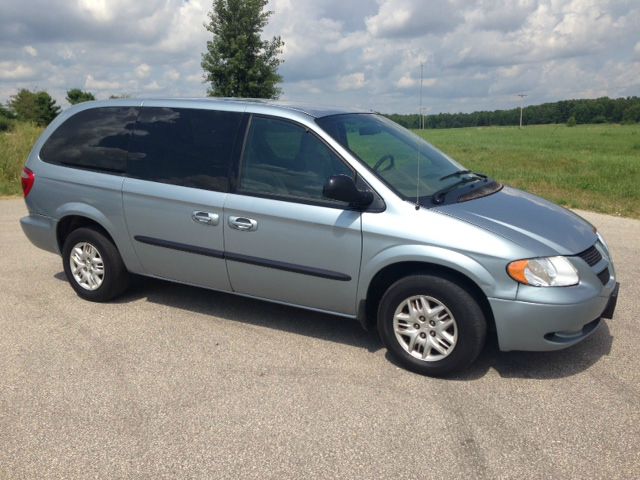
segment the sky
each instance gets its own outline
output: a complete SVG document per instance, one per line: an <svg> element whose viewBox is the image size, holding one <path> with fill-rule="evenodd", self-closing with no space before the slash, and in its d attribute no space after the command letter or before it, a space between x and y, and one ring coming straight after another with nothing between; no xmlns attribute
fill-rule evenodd
<svg viewBox="0 0 640 480"><path fill-rule="evenodd" d="M424 71L422 85L424 111L430 113L502 109L519 105L518 93L526 94L525 105L572 98L589 98L640 95L640 0L271 0L267 8L274 12L262 36L266 39L279 34L285 42L282 67L284 100L362 108L388 113L414 113L419 111L421 63ZM93 92L101 100L112 94L126 94L135 97L201 97L207 94L200 62L211 34L204 28L211 1L195 0L2 0L0 7L0 102L4 102L20 88L45 89L64 107L65 90L76 87Z"/></svg>

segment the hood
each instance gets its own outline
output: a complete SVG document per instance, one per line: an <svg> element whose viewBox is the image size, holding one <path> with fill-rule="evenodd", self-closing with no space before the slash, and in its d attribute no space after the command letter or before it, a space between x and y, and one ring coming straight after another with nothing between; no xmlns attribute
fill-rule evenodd
<svg viewBox="0 0 640 480"><path fill-rule="evenodd" d="M506 186L500 191L488 196L465 202L457 203L434 208L432 211L447 215L474 225L506 238L529 250L535 255L570 255L582 252L594 244L597 237L591 224L572 212L534 195Z"/></svg>

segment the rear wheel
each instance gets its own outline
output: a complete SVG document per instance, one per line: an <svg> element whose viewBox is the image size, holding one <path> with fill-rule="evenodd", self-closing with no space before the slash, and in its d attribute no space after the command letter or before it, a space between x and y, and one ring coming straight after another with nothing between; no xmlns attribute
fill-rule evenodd
<svg viewBox="0 0 640 480"><path fill-rule="evenodd" d="M62 255L65 274L72 287L79 296L87 300L98 302L106 302L118 296L129 286L129 275L116 247L104 234L97 230L90 228L78 228L69 234L64 243Z"/></svg>
<svg viewBox="0 0 640 480"><path fill-rule="evenodd" d="M386 292L381 300L378 313L378 330L383 341L391 353L405 368L424 375L439 376L464 369L474 361L484 345L486 334L486 321L481 308L473 296L455 282L447 278L426 274L406 277L394 283Z"/></svg>

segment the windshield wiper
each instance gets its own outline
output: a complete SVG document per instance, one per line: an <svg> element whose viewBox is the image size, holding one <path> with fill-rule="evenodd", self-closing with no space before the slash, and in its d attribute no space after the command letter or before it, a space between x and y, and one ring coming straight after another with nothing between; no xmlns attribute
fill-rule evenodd
<svg viewBox="0 0 640 480"><path fill-rule="evenodd" d="M485 175L473 173L476 176L462 179L449 186L435 192L432 196L432 202L435 204L441 204L444 200L445 195L450 192L465 184L478 181L487 181L487 176Z"/></svg>
<svg viewBox="0 0 640 480"><path fill-rule="evenodd" d="M486 175L468 170L460 170L444 176L439 179L441 181L455 176L459 176L467 174L472 174L483 179L486 179L487 177Z"/></svg>
<svg viewBox="0 0 640 480"><path fill-rule="evenodd" d="M443 180L456 176L472 173L470 170L460 170L452 173L448 174L444 176L439 179L440 181Z"/></svg>

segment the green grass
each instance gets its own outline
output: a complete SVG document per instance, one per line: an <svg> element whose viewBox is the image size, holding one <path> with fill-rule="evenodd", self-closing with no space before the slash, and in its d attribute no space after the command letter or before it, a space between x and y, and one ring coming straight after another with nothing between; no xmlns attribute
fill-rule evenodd
<svg viewBox="0 0 640 480"><path fill-rule="evenodd" d="M11 131L0 133L0 196L12 196L21 194L21 186L20 177L22 168L26 160L33 145L41 133L43 129L32 124L26 123L17 123Z"/></svg>
<svg viewBox="0 0 640 480"><path fill-rule="evenodd" d="M563 125L530 126L520 130L514 127L492 127L417 131L435 145L470 169L488 174L502 182L531 192L566 206L616 215L640 218L640 125L591 125L569 128ZM32 146L43 129L30 124L18 123L12 131L0 133L0 196L21 195L20 172Z"/></svg>
<svg viewBox="0 0 640 480"><path fill-rule="evenodd" d="M415 131L469 169L487 174L506 184L531 192L568 207L595 211L608 214L640 218L640 125L585 125L571 128L561 125L528 126L521 130L516 127L490 127Z"/></svg>

